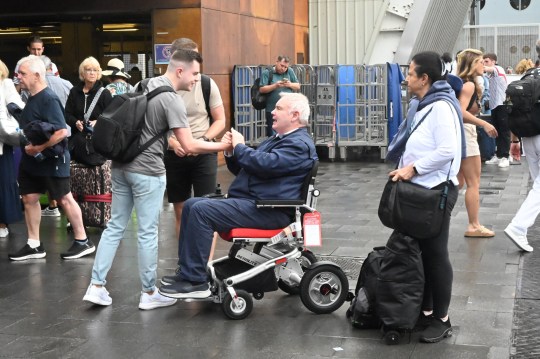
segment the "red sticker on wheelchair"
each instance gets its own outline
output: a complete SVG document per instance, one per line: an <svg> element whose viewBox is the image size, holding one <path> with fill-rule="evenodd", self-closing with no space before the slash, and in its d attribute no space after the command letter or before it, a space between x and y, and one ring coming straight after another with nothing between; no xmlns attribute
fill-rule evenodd
<svg viewBox="0 0 540 359"><path fill-rule="evenodd" d="M319 212L315 211L304 214L303 228L304 236L304 246L322 246L322 241L321 216Z"/></svg>

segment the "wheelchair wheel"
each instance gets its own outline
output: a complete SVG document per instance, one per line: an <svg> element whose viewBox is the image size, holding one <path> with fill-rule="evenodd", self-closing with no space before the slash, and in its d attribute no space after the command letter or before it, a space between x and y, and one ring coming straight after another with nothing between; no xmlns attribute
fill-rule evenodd
<svg viewBox="0 0 540 359"><path fill-rule="evenodd" d="M226 294L222 303L222 309L225 315L229 318L235 320L240 320L245 318L251 313L253 306L253 302L252 298L250 294L243 290L237 290L236 292L239 302L238 307L229 293Z"/></svg>
<svg viewBox="0 0 540 359"><path fill-rule="evenodd" d="M318 314L324 314L331 313L341 307L347 298L349 286L347 278L341 268L332 265L326 264L313 268L305 273L300 284L300 296L303 303L311 312Z"/></svg>
<svg viewBox="0 0 540 359"><path fill-rule="evenodd" d="M301 251L301 257L294 260L298 261L302 270L302 273L299 273L302 277L311 264L317 262L316 256L310 251ZM279 278L278 283L278 287L283 291L288 294L293 295L298 295L300 292L300 286L292 286ZM288 264L284 264L285 267Z"/></svg>

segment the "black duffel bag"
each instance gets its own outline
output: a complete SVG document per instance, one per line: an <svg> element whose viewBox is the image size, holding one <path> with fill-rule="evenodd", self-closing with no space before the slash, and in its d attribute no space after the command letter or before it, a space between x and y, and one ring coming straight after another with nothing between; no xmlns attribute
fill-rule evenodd
<svg viewBox="0 0 540 359"><path fill-rule="evenodd" d="M383 191L380 202L378 212L379 217L383 225L396 230L401 233L417 239L425 239L437 237L440 234L444 217L446 210L446 203L449 186L448 180L443 189L429 189L408 181L393 181L389 179Z"/></svg>

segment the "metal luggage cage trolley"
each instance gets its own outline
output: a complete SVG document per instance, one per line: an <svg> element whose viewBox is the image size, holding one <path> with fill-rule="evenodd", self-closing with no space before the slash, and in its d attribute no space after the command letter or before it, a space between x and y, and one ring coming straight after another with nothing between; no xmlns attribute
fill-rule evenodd
<svg viewBox="0 0 540 359"><path fill-rule="evenodd" d="M346 159L347 148L354 146L379 147L381 151L381 159L385 158L388 141L387 91L387 64L379 65L338 65L338 71L336 125L336 142L340 152L340 159Z"/></svg>
<svg viewBox="0 0 540 359"><path fill-rule="evenodd" d="M243 135L247 146L255 146L262 142L266 137L266 123L264 110L255 110L251 103L251 88L256 78L260 77L264 66L235 66L233 73L234 89L233 93L234 103L234 128Z"/></svg>
<svg viewBox="0 0 540 359"><path fill-rule="evenodd" d="M328 156L332 161L335 157L336 135L335 127L336 121L336 73L337 65L320 65L315 67L316 76L316 101L314 115L315 115L313 137L316 146L324 146L329 148Z"/></svg>
<svg viewBox="0 0 540 359"><path fill-rule="evenodd" d="M310 116L309 120L310 126L310 133L313 135L315 132L315 112L317 100L316 86L317 82L317 74L314 67L310 65L306 64L297 64L289 66L294 72L297 77L300 84L300 92L305 95L308 99L310 110Z"/></svg>

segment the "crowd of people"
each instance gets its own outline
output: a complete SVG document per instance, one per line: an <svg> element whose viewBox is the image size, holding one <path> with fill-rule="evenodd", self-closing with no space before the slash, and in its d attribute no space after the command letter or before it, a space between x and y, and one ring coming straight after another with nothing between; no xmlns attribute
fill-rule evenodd
<svg viewBox="0 0 540 359"><path fill-rule="evenodd" d="M74 236L73 245L60 256L67 261L96 253L89 286L82 300L99 305L109 306L113 302L106 288L107 276L133 210L137 217L139 276L142 286L139 308L145 310L174 305L178 298L204 298L210 295L206 271L216 233L238 227L281 228L290 222L290 213L280 209L257 209L256 199L300 199L303 180L317 160L314 143L307 129L310 109L307 98L298 93L300 86L286 56L278 56L275 66L262 72L260 92L270 94L265 112L268 138L256 149L246 146L243 136L233 129L226 131L223 102L217 84L200 73L201 56L196 43L186 37L173 41L170 61L164 75L150 79L139 87L128 84L130 77L120 59L110 59L104 72L97 58L87 57L79 66L79 82L73 86L59 76L57 67L43 53L43 41L34 37L28 45L29 55L20 60L15 71L15 81L11 81L7 67L0 60L0 114L14 113L22 129L36 122L47 125L47 138L39 143L30 141L22 144L20 165L16 166L13 146L0 143L0 238L9 236L8 225L21 220L24 213L28 234L27 244L8 256L13 261L45 258L46 251L39 232L42 211L39 200L42 193L48 192L52 205L43 211L57 211L55 201L69 220ZM497 55L466 48L459 53L454 65L450 56L427 52L414 54L406 77L408 89L413 98L407 118L412 128L396 169L388 175L395 181L410 181L427 188L448 188L445 216L440 234L434 239L420 241L426 281L423 304L418 323L423 329L420 339L426 342L437 342L450 335L452 326L448 314L453 276L448 250L448 243L451 213L461 188L465 188L465 202L469 221L464 233L466 237L494 237L494 231L482 225L479 218L481 159L477 131L479 127L496 141L496 154L485 163L507 168L512 156L518 160L520 139L510 132L504 103L507 81L504 70L497 64ZM76 142L87 139L100 115L116 96L139 89L147 92L166 85L175 91L161 93L148 103L142 141L168 131L129 163L113 162L111 171L112 191L111 217L97 247L87 238L81 210L70 191L70 161L86 162L85 153L76 151ZM159 216L165 191L174 207L178 242L178 271L161 279L162 287L157 289L158 232ZM523 250L533 251L526 238L526 229L532 225L530 211L540 211L537 200L529 199L504 232ZM228 199L214 202L200 197L215 190L218 151L223 151L228 167L236 177L230 187ZM532 154L539 147L536 138L522 140ZM534 66L531 61L522 61L515 70L522 72ZM530 172L538 183L538 167ZM490 112L491 121L478 116ZM102 76L107 76L109 84L102 83Z"/></svg>

